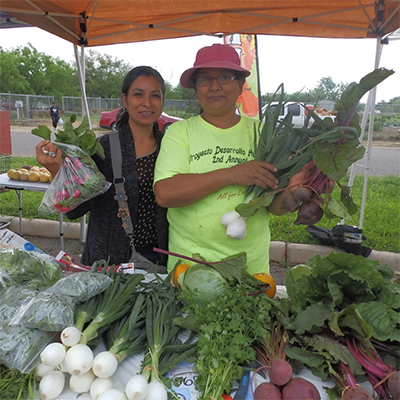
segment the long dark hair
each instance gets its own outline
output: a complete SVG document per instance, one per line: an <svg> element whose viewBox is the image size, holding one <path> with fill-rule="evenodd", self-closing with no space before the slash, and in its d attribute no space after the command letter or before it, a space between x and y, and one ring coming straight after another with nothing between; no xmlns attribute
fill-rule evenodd
<svg viewBox="0 0 400 400"><path fill-rule="evenodd" d="M161 85L161 89L164 98L166 89L165 82L161 75L158 71L153 68L149 66L140 66L132 69L126 76L123 82L122 87L122 92L126 97L132 84L138 77L143 76L154 76ZM123 106L117 114L117 128L127 123L129 119L129 115L126 109ZM157 127L158 129L158 125L156 121Z"/></svg>

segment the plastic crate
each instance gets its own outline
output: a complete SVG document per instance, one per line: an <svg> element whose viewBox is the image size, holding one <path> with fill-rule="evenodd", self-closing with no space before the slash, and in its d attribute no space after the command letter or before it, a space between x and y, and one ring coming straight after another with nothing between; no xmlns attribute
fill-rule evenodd
<svg viewBox="0 0 400 400"><path fill-rule="evenodd" d="M0 154L0 173L6 173L11 167L11 155L8 155Z"/></svg>

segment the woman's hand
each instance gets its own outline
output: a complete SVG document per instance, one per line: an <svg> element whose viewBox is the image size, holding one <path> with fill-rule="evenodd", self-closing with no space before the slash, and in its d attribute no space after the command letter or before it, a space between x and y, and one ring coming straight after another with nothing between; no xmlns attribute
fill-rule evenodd
<svg viewBox="0 0 400 400"><path fill-rule="evenodd" d="M61 166L62 162L61 156L62 152L55 144L47 140L43 140L36 147L36 158L38 162L50 172L53 178L57 173Z"/></svg>
<svg viewBox="0 0 400 400"><path fill-rule="evenodd" d="M248 186L255 185L259 186L264 189L268 187L276 190L278 183L278 179L271 173L277 171L276 167L269 163L262 161L257 161L253 160L235 166L230 168L231 171L234 175L234 183L239 185Z"/></svg>

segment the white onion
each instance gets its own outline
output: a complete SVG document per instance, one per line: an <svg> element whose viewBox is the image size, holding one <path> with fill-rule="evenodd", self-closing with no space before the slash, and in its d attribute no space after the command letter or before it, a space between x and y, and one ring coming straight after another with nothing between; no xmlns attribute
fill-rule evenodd
<svg viewBox="0 0 400 400"><path fill-rule="evenodd" d="M153 380L149 383L148 388L148 393L144 400L168 400L168 396L167 391L163 384L157 380Z"/></svg>
<svg viewBox="0 0 400 400"><path fill-rule="evenodd" d="M125 389L125 393L128 399L129 400L142 400L147 396L148 392L148 387L149 385L147 379L140 374L138 374L130 378L126 385Z"/></svg>
<svg viewBox="0 0 400 400"><path fill-rule="evenodd" d="M66 352L65 346L61 343L57 342L53 343L51 343L44 348L40 355L41 362L49 366L55 367L62 362L63 362L64 358L65 358Z"/></svg>
<svg viewBox="0 0 400 400"><path fill-rule="evenodd" d="M117 369L118 365L118 361L116 356L112 353L108 351L104 351L99 353L98 353L94 359L92 368L94 373L97 377L104 378L109 378L114 374Z"/></svg>
<svg viewBox="0 0 400 400"><path fill-rule="evenodd" d="M65 377L63 373L59 371L51 371L42 378L39 385L39 390L42 400L52 400L57 398L62 392L64 388L65 382Z"/></svg>
<svg viewBox="0 0 400 400"><path fill-rule="evenodd" d="M71 375L81 375L88 371L92 368L94 356L92 351L88 345L82 344L78 344L68 349L65 358L65 364L68 371Z"/></svg>
<svg viewBox="0 0 400 400"><path fill-rule="evenodd" d="M61 334L61 341L65 346L70 347L75 345L78 344L81 338L81 333L76 327L72 326L64 329Z"/></svg>
<svg viewBox="0 0 400 400"><path fill-rule="evenodd" d="M228 226L226 230L226 235L232 239L241 240L246 237L247 232L246 227L246 221L244 218L240 218L231 222Z"/></svg>
<svg viewBox="0 0 400 400"><path fill-rule="evenodd" d="M92 399L93 400L97 400L99 396L108 390L113 388L113 383L111 379L109 378L96 378L93 382L90 388L90 395Z"/></svg>
<svg viewBox="0 0 400 400"><path fill-rule="evenodd" d="M226 213L221 217L221 224L226 227L233 221L240 218L240 214L234 210Z"/></svg>
<svg viewBox="0 0 400 400"><path fill-rule="evenodd" d="M35 378L39 381L48 373L52 371L54 371L55 367L49 366L43 363L40 363L36 369Z"/></svg>
<svg viewBox="0 0 400 400"><path fill-rule="evenodd" d="M89 392L90 389L93 382L96 378L96 377L91 369L85 373L81 375L77 376L71 376L70 378L69 385L71 390L76 393L84 393Z"/></svg>
<svg viewBox="0 0 400 400"><path fill-rule="evenodd" d="M127 398L124 393L119 390L115 389L110 389L105 392L98 397L97 400L127 400Z"/></svg>

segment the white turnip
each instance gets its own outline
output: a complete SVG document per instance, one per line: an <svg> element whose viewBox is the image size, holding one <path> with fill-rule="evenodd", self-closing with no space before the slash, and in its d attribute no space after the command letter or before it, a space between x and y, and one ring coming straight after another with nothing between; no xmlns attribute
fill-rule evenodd
<svg viewBox="0 0 400 400"><path fill-rule="evenodd" d="M227 227L226 231L226 235L232 239L241 240L245 238L247 233L246 224L246 219L244 218L240 218L233 220Z"/></svg>
<svg viewBox="0 0 400 400"><path fill-rule="evenodd" d="M147 380L143 375L139 374L130 378L126 385L125 390L126 395L128 399L129 400L143 400L147 396L149 388L148 387L149 385Z"/></svg>
<svg viewBox="0 0 400 400"><path fill-rule="evenodd" d="M75 327L73 326L65 328L60 334L61 341L65 346L70 347L74 345L78 344L81 338L81 332Z"/></svg>
<svg viewBox="0 0 400 400"><path fill-rule="evenodd" d="M53 367L55 367L59 364L64 360L66 354L66 350L64 345L62 343L54 342L55 343L51 343L44 348L40 355L41 362L46 365Z"/></svg>
<svg viewBox="0 0 400 400"><path fill-rule="evenodd" d="M233 221L240 218L240 214L234 210L226 213L221 217L221 224L225 227L226 227Z"/></svg>
<svg viewBox="0 0 400 400"><path fill-rule="evenodd" d="M104 351L97 354L93 361L93 365L92 368L94 373L97 377L104 378L109 378L114 374L117 369L118 365L118 360L116 356L112 353L108 351Z"/></svg>
<svg viewBox="0 0 400 400"><path fill-rule="evenodd" d="M127 400L127 398L124 393L117 389L109 389L98 397L97 400Z"/></svg>
<svg viewBox="0 0 400 400"><path fill-rule="evenodd" d="M57 398L62 392L64 388L65 384L65 376L62 372L58 371L51 371L42 378L39 385L39 390L42 400L52 400Z"/></svg>
<svg viewBox="0 0 400 400"><path fill-rule="evenodd" d="M88 371L92 368L94 356L92 351L89 346L82 344L78 344L71 347L67 352L65 358L65 365L68 371L72 375L81 375Z"/></svg>
<svg viewBox="0 0 400 400"><path fill-rule="evenodd" d="M74 392L79 394L89 392L90 389L93 382L96 378L96 377L91 369L85 373L81 375L77 376L71 376L70 379L69 383L70 389Z"/></svg>
<svg viewBox="0 0 400 400"><path fill-rule="evenodd" d="M96 378L92 383L90 389L90 395L92 399L93 400L97 400L99 396L108 390L112 389L113 388L113 384L112 379L108 378Z"/></svg>

